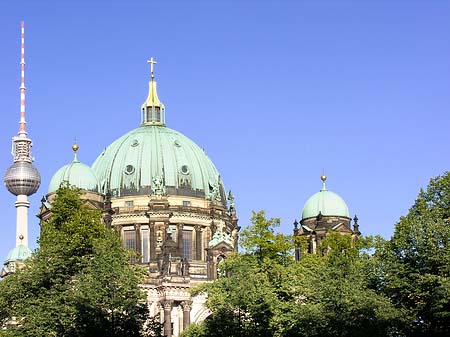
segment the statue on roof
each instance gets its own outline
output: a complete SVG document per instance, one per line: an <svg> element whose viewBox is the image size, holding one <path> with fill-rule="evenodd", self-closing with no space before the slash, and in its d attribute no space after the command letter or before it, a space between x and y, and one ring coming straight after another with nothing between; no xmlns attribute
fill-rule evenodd
<svg viewBox="0 0 450 337"><path fill-rule="evenodd" d="M219 182L216 182L213 186L210 182L209 187L209 192L207 196L207 198L208 200L220 202L222 200L221 198L219 186Z"/></svg>
<svg viewBox="0 0 450 337"><path fill-rule="evenodd" d="M162 177L158 175L158 176L153 177L152 182L153 183L152 190L152 195L157 196L162 196L166 195L166 190L164 184L163 178Z"/></svg>
<svg viewBox="0 0 450 337"><path fill-rule="evenodd" d="M213 235L213 237L211 241L209 241L208 245L210 248L213 247L222 242L224 242L230 246L234 248L234 243L232 238L230 234L226 233L227 232L216 231Z"/></svg>
<svg viewBox="0 0 450 337"><path fill-rule="evenodd" d="M229 202L229 214L231 215L235 215L236 213L235 206L234 197L231 191L231 189L228 194L227 200L228 198Z"/></svg>

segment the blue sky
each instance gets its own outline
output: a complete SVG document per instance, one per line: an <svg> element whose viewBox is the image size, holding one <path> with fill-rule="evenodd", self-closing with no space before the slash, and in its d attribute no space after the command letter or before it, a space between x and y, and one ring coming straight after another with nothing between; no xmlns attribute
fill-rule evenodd
<svg viewBox="0 0 450 337"><path fill-rule="evenodd" d="M159 97L165 103L167 125L183 133L204 148L219 170L227 189L233 190L241 226L248 225L252 210L266 210L269 216L282 217L282 232L291 233L293 219L299 218L304 202L321 187L320 176L324 168L328 176L327 187L345 198L352 215L358 214L362 233L390 236L399 217L407 212L421 187L425 187L429 179L449 169L450 47L450 3L446 1L358 1L42 1L0 2L0 167L2 172L12 163L10 138L18 132L19 98L20 20L26 20L26 50L27 118L29 135L34 141L35 165L43 175L41 189L30 198L30 227L32 249L39 230L36 214L53 172L72 160L71 145L75 136L80 146L79 159L90 165L107 145L140 123L140 106L147 94L149 70L146 60L152 56L158 61L156 68ZM2 187L0 191L1 213L0 258L4 258L15 242L15 198Z"/></svg>

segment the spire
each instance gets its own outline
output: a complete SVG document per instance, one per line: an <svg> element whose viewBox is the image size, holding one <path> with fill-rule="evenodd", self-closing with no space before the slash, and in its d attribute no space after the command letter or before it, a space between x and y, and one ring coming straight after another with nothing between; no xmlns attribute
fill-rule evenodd
<svg viewBox="0 0 450 337"><path fill-rule="evenodd" d="M165 125L165 108L163 103L159 99L157 93L156 84L157 84L154 78L154 67L157 63L152 57L147 61L150 65L150 72L149 93L147 98L145 102L141 105L142 117L142 125Z"/></svg>
<svg viewBox="0 0 450 337"><path fill-rule="evenodd" d="M20 118L19 137L26 138L27 134L26 130L25 111L25 93L26 89L25 84L25 53L24 30L24 20L21 23L21 63L20 61L21 69L21 74L20 97Z"/></svg>

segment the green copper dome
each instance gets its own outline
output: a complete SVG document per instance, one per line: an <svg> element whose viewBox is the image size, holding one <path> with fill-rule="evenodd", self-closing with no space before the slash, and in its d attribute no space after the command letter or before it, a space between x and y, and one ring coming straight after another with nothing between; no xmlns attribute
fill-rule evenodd
<svg viewBox="0 0 450 337"><path fill-rule="evenodd" d="M32 252L27 246L23 245L19 245L10 250L6 258L5 263L6 264L10 262L23 262L30 257L31 257L32 253Z"/></svg>
<svg viewBox="0 0 450 337"><path fill-rule="evenodd" d="M323 186L321 190L309 198L305 204L302 211L302 219L308 219L306 218L316 217L320 213L325 216L334 216L349 217L349 211L347 206L344 200L337 194L333 192L326 189L325 184L326 177L324 175L322 178L323 182Z"/></svg>
<svg viewBox="0 0 450 337"><path fill-rule="evenodd" d="M149 95L141 107L141 126L127 133L105 148L95 161L92 167L100 183L100 189L102 193L110 192L113 197L143 195L179 195L206 198L227 205L223 186L218 171L202 149L189 139L180 133L165 126L165 106L158 98L153 70L156 63L152 57L148 62L151 67L151 73L149 85Z"/></svg>
<svg viewBox="0 0 450 337"><path fill-rule="evenodd" d="M67 182L71 185L73 185L81 189L94 192L99 192L99 185L98 180L93 170L88 166L78 161L76 157L76 152L79 146L75 145L72 147L75 153L74 159L71 163L64 166L57 171L52 178L49 185L48 193L55 192L60 186L63 182Z"/></svg>
<svg viewBox="0 0 450 337"><path fill-rule="evenodd" d="M101 191L105 194L108 190L113 196L144 195L154 194L158 190L161 194L203 197L226 203L223 185L217 170L212 162L201 148L182 134L163 125L152 125L144 122L140 127L129 132L112 143L99 155L92 167L100 181Z"/></svg>

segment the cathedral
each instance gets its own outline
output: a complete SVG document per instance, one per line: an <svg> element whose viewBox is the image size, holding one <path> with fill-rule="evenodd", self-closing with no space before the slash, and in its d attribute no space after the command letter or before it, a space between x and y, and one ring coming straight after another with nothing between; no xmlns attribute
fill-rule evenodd
<svg viewBox="0 0 450 337"><path fill-rule="evenodd" d="M61 168L55 168L55 173L48 185L47 193L42 199L38 215L41 221L46 221L51 215L52 201L58 188L63 184L68 183L83 190L82 198L88 206L102 210L104 225L118 232L125 247L136 252L130 262L146 265L148 269L147 280L140 286L146 293L151 316L159 315L164 326L164 335L177 337L189 324L203 321L210 313L205 305L206 295L192 295L189 290L194 286L217 279L221 274L221 262L237 250L239 229L233 194L225 190L221 175L203 149L181 133L169 128L165 121L165 107L158 96L154 70L156 61L151 57L148 96L140 108L141 124L104 147L91 167L80 161L82 151L77 144L72 144L73 160ZM32 251L28 248L27 213L30 206L27 197L38 190L40 183L39 173L33 166L30 152L31 142L27 135L25 127L24 36L22 23L22 62L20 127L18 136L13 138L13 164L6 172L4 179L6 187L17 199L16 247L12 249L6 258L0 276L5 277L22 266ZM325 185L326 177L322 175L322 188L307 201L303 209L300 223L294 221L294 235L306 236L309 253L316 253L318 244L331 230L356 237L360 234L356 216L352 227L348 207L340 196L326 189ZM296 258L300 259L300 249L296 247Z"/></svg>

